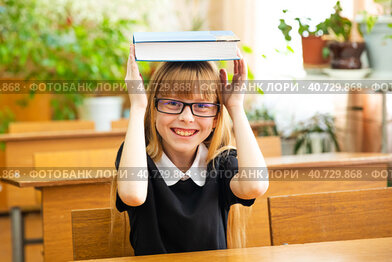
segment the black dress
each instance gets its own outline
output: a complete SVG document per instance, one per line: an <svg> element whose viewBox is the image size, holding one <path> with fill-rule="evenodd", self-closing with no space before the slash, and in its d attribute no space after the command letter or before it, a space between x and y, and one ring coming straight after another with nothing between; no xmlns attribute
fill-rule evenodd
<svg viewBox="0 0 392 262"><path fill-rule="evenodd" d="M226 234L228 213L231 205L238 203L249 207L254 203L255 199L248 200L240 199L233 194L229 185L231 179L238 171L237 153L235 149L223 151L215 159L215 169L212 168L212 161L208 162L206 180L205 185L201 187L194 183L192 179L182 180L171 186L167 186L152 159L147 154L147 162L149 175L147 197L145 202L137 207L132 207L125 204L117 194L116 207L120 212L127 211L129 216L130 226L130 242L135 251L135 255L144 255L168 253L223 249L227 249L227 241ZM117 170L120 162L123 147L123 143L119 149L115 163Z"/></svg>

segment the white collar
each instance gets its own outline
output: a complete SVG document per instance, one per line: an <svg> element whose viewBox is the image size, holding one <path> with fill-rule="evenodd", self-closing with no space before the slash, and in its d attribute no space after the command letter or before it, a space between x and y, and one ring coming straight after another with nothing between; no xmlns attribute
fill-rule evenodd
<svg viewBox="0 0 392 262"><path fill-rule="evenodd" d="M171 186L175 184L181 179L185 180L189 177L199 186L204 186L206 178L207 168L206 160L208 152L208 148L202 142L198 147L196 156L192 165L191 168L184 173L176 167L164 152L163 153L161 159L155 163L161 175L168 186Z"/></svg>

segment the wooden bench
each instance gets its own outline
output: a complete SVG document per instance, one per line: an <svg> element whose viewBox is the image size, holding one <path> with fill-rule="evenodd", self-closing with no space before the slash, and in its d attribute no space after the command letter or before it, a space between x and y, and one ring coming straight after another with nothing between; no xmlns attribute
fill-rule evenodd
<svg viewBox="0 0 392 262"><path fill-rule="evenodd" d="M334 192L268 197L268 203L271 232L271 241L273 245L292 244L298 244L315 242L375 238L392 237L392 188L374 188L376 189L357 190Z"/></svg>

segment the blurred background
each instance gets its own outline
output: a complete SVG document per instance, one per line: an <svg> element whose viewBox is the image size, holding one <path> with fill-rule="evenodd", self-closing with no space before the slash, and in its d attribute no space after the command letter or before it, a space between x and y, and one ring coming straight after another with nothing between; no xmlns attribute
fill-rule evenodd
<svg viewBox="0 0 392 262"><path fill-rule="evenodd" d="M107 132L108 137L117 129L126 129L129 103L127 94L112 96L99 94L57 93L50 94L18 93L16 86L8 83L27 80L124 80L129 47L134 32L206 30L232 30L241 40L239 46L248 63L250 80L289 80L295 82L303 80L332 81L336 80L369 81L384 81L389 90L369 90L368 86L362 85L362 89L338 94L310 92L306 94L247 94L245 108L248 117L256 136L279 138L279 155L308 154L327 152L392 152L392 138L387 136L392 133L392 102L390 93L392 86L392 0L279 0L275 1L255 0L110 0L76 0L0 0L0 113L0 135L28 132L49 131L64 131L66 126L71 129L92 129L98 132ZM0 232L9 232L0 236L0 258L11 261L9 222L0 222ZM148 80L158 64L146 62L138 62L144 80ZM42 261L42 248L28 247L26 257L27 261ZM0 166L6 166L6 139L0 139ZM232 72L232 62L220 61L218 66ZM40 230L42 222L39 217L28 230ZM2 188L0 183L0 199L2 196Z"/></svg>
<svg viewBox="0 0 392 262"><path fill-rule="evenodd" d="M241 38L240 47L248 62L250 79L261 80L298 80L305 79L332 80L336 79L359 80L368 77L372 79L391 79L391 47L392 37L391 0L328 0L318 1L302 0L294 1L284 0L274 1L194 0L96 1L46 0L24 1L2 0L0 4L0 80L120 80L124 78L129 44L135 31L231 30ZM276 124L272 132L261 130L264 135L279 135L292 146L297 140L305 135L309 141L314 140L316 150L335 150L337 140L342 151L382 151L382 129L390 131L391 103L388 95L379 93L363 94L356 93L344 94L296 94L278 95L274 94L250 95L246 98L246 108L250 121L271 120ZM96 103L90 101L91 95L74 94L14 94L0 94L0 133L8 132L9 124L16 121L37 121L91 119L98 118L90 115L92 111L98 113L98 109L86 109L87 104ZM110 107L117 108L111 117L115 120L127 116L128 100L125 95L122 99L114 99ZM158 63L139 62L139 68L147 81ZM354 65L340 61L337 53L344 53L342 47L354 53ZM312 153L307 150L293 151L291 146L282 151L289 153ZM231 70L232 62L220 62L219 66ZM352 48L352 43L359 43L367 45ZM326 142L335 146L324 146ZM328 142L322 140L331 138ZM389 150L392 145L389 140ZM95 94L92 98L100 97Z"/></svg>

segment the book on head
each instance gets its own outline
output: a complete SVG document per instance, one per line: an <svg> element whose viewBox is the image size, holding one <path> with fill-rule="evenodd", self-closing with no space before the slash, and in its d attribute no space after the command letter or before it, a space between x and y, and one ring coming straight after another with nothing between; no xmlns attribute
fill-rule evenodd
<svg viewBox="0 0 392 262"><path fill-rule="evenodd" d="M237 43L241 40L231 31L186 31L182 32L135 32L133 36L133 42L135 46L136 61L204 61L227 60L235 60L239 59L237 52Z"/></svg>

